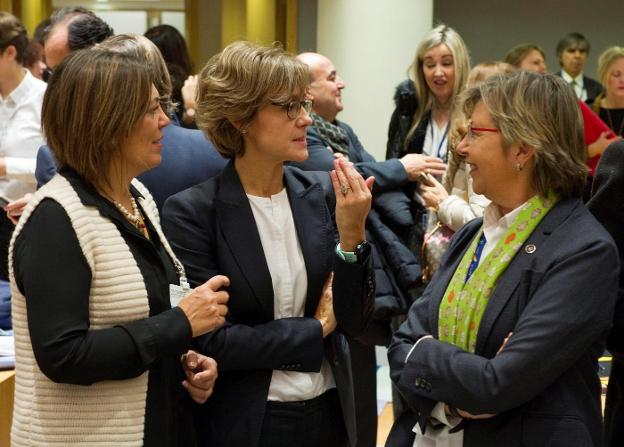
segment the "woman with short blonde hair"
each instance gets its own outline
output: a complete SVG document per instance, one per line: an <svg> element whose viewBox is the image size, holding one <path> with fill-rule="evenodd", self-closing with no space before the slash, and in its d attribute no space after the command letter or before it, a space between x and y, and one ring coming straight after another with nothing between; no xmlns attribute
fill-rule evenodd
<svg viewBox="0 0 624 447"><path fill-rule="evenodd" d="M510 76L495 76L464 93L463 110L469 118L464 151L475 191L491 200L482 218L473 220L456 233L438 271L419 300L414 303L405 322L394 335L388 354L392 379L408 402L410 410L397 418L386 446L435 446L566 445L598 447L602 442L601 387L596 368L606 331L611 327L619 274L618 250L604 228L590 215L580 198L586 176L582 123L574 92L560 77L520 71Z"/></svg>

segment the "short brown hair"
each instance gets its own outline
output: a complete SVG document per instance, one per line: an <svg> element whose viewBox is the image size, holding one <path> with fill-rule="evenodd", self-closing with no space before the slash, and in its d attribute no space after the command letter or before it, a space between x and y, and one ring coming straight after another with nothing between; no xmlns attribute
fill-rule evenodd
<svg viewBox="0 0 624 447"><path fill-rule="evenodd" d="M28 45L28 40L27 33L25 28L18 18L11 14L6 12L0 12L0 53L2 53L11 45L15 47L16 51L16 60L19 64L23 64L23 58L25 50Z"/></svg>
<svg viewBox="0 0 624 447"><path fill-rule="evenodd" d="M291 100L294 94L302 98L306 95L310 81L308 67L278 45L262 46L239 40L229 45L220 53L212 57L199 73L197 97L197 124L207 135L224 157L233 158L244 155L244 143L241 133L260 109L270 102L283 103Z"/></svg>
<svg viewBox="0 0 624 447"><path fill-rule="evenodd" d="M544 60L546 59L545 54L542 48L536 44L530 43L526 43L515 46L506 54L504 61L505 62L515 67L519 68L523 60L534 50L539 52Z"/></svg>
<svg viewBox="0 0 624 447"><path fill-rule="evenodd" d="M60 167L68 166L74 169L90 183L96 186L107 184L109 179L105 177L112 155L119 153L123 140L128 137L149 108L152 77L146 64L128 55L102 48L92 48L75 52L63 60L52 74L43 100L42 119L44 133Z"/></svg>
<svg viewBox="0 0 624 447"><path fill-rule="evenodd" d="M464 114L470 116L478 102L482 101L492 117L503 138L504 146L508 147L514 143L522 143L534 149L535 169L533 179L533 186L538 194L545 197L552 190L562 198L578 197L582 195L587 177L586 152L583 136L583 127L581 115L574 92L564 80L557 76L521 71L508 75L495 75L476 87L468 89L462 96Z"/></svg>
<svg viewBox="0 0 624 447"><path fill-rule="evenodd" d="M150 40L142 35L130 34L122 34L111 37L96 45L96 48L104 48L125 54L147 65L152 78L152 82L155 86L160 97L160 102L165 112L170 115L174 110L176 105L171 102L172 84L166 63L158 47Z"/></svg>

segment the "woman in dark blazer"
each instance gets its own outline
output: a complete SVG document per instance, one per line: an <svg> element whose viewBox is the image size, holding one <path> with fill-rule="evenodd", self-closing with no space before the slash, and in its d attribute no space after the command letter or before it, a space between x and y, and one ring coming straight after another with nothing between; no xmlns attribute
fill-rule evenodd
<svg viewBox="0 0 624 447"><path fill-rule="evenodd" d="M202 406L197 417L200 440L205 446L342 446L355 444L352 377L345 335L356 336L364 330L373 312L374 285L369 264L369 247L364 236L366 216L370 208L373 177L365 181L349 163L337 161L332 174L305 172L283 165L287 161L301 162L307 157L306 136L311 104L306 94L310 79L306 66L279 48L256 46L242 41L232 44L210 60L199 75L198 123L222 154L231 160L221 175L169 198L164 207L164 226L175 250L187 269L190 283L197 284L220 273L229 277L230 310L224 327L198 340L198 346L203 353L211 353L219 364L219 380L209 405Z"/></svg>
<svg viewBox="0 0 624 447"><path fill-rule="evenodd" d="M599 446L601 442L601 406L597 362L605 333L610 327L616 297L619 266L616 249L610 236L589 213L580 200L586 176L582 126L574 94L562 80L554 76L520 72L507 77L497 76L466 92L462 106L469 121L464 151L475 191L492 200L482 219L474 220L457 233L424 295L411 307L408 318L395 335L389 351L391 376L411 408L395 422L387 446Z"/></svg>

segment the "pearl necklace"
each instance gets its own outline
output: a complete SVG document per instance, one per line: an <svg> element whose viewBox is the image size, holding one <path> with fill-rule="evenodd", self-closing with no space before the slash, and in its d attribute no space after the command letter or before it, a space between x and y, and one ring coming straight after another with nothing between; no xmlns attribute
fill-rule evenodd
<svg viewBox="0 0 624 447"><path fill-rule="evenodd" d="M143 216L133 196L130 200L131 201L132 213L131 213L119 202L115 201L113 202L116 207L133 226L138 230L149 240L149 233L144 221Z"/></svg>

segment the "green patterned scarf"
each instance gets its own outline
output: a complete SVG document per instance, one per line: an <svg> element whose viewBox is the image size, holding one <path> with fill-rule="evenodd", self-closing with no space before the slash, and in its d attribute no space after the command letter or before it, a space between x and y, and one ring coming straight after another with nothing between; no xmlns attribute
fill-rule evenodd
<svg viewBox="0 0 624 447"><path fill-rule="evenodd" d="M482 234L482 230L478 232L462 259L447 288L439 309L439 339L471 352L475 350L478 331L482 317L490 297L500 276L504 271L538 224L559 199L552 193L545 199L535 195L523 207L505 234L486 258L482 260L470 278L465 282L466 276L474 254Z"/></svg>

